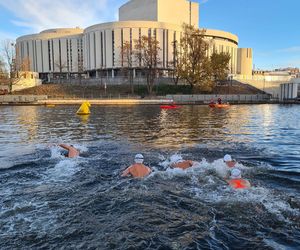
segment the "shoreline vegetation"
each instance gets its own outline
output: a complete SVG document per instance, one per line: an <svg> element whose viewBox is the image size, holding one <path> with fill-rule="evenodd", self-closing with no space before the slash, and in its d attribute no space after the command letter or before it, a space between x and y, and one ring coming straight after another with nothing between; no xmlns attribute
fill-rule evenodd
<svg viewBox="0 0 300 250"><path fill-rule="evenodd" d="M186 104L207 105L211 99L215 100L220 96L224 102L232 104L252 104L281 103L277 100L272 100L268 94L252 86L234 81L229 81L217 86L210 92L204 92L196 88L192 88L188 85L173 85L161 84L154 87L152 96L147 94L147 87L144 85L135 85L133 95L131 85L107 85L95 84L87 84L83 85L66 83L58 84L45 84L35 87L13 92L11 95L0 95L0 105L78 105L87 100L93 105L153 105L170 104L174 101L178 104L184 105ZM288 102L292 104L297 102Z"/></svg>
<svg viewBox="0 0 300 250"><path fill-rule="evenodd" d="M90 84L72 84L68 83L56 84L43 84L39 86L13 92L12 95L46 95L50 98L63 98L82 99L89 98L87 99L105 98L134 97L151 98L159 96L159 97L169 95L199 95L203 94L214 95L249 95L264 94L266 93L250 85L240 83L236 81L228 81L214 87L213 91L203 91L195 87L191 88L190 85L159 84L154 86L152 95L148 94L146 85L134 85L134 89L132 94L131 86L126 84L118 85Z"/></svg>

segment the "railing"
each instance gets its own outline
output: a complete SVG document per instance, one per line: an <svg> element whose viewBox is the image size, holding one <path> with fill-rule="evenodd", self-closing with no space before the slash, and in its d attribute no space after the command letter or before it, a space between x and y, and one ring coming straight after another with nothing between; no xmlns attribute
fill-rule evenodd
<svg viewBox="0 0 300 250"><path fill-rule="evenodd" d="M270 95L264 94L259 94L255 95L167 95L166 97L170 99L172 99L176 102L185 103L207 103L213 100L217 101L218 97L222 99L222 102L241 103L249 103L254 102L252 103L261 102L265 102L270 100Z"/></svg>
<svg viewBox="0 0 300 250"><path fill-rule="evenodd" d="M122 94L116 95L111 94L103 95L83 94L82 96L78 95L70 95L66 96L62 95L48 95L48 99L62 99L67 100L67 99L71 100L78 99L141 99L141 97L136 95L120 95Z"/></svg>

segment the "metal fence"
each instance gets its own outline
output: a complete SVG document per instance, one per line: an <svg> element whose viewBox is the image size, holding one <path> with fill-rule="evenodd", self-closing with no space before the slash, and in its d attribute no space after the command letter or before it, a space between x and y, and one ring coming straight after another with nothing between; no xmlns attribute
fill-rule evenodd
<svg viewBox="0 0 300 250"><path fill-rule="evenodd" d="M221 98L223 103L224 102L240 103L249 102L254 102L252 103L259 102L265 102L270 100L270 95L266 94L259 94L255 95L167 95L166 97L170 99L172 99L176 102L180 102L185 103L183 102L192 103L196 103L200 102L204 103L208 103L212 100L217 101L218 98Z"/></svg>
<svg viewBox="0 0 300 250"><path fill-rule="evenodd" d="M104 77L100 78L93 78L81 79L81 80L77 78L78 79L51 79L51 83L79 84L94 85L105 85L103 84L110 85L121 85L125 84L129 85L130 83L128 79L123 77L113 77L115 78L109 77ZM174 84L174 82L172 78L168 77L160 77L156 79L155 80L155 84ZM134 78L133 79L133 84L136 85L146 85L148 80L144 77L136 77Z"/></svg>

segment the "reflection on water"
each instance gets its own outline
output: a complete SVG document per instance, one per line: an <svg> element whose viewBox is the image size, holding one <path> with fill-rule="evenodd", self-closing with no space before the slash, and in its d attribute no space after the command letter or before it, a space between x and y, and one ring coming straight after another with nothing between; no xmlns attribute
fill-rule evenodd
<svg viewBox="0 0 300 250"><path fill-rule="evenodd" d="M159 106L92 106L90 115L86 117L76 115L77 106L35 107L0 107L0 249L35 249L39 248L64 249L223 249L296 249L300 244L300 178L299 107L274 105L242 105L224 109L213 109L203 106L187 106L174 110L160 110ZM216 169L223 163L222 158L225 153L229 153L238 160L244 176L254 185L251 190L235 192L216 173ZM144 154L146 163L155 171L145 180L121 179L119 173L132 162L134 155L139 152ZM171 156L181 154L184 158L199 161L199 166L185 171L169 168ZM81 150L81 157L74 159L64 159L60 148L50 147L49 143L72 143Z"/></svg>

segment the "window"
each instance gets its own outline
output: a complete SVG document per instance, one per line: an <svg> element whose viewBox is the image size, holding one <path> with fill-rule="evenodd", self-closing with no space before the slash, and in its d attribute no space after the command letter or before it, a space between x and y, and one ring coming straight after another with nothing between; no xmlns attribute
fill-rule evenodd
<svg viewBox="0 0 300 250"><path fill-rule="evenodd" d="M114 45L115 47L115 41L114 30L112 30L112 65L114 68L115 64L115 50Z"/></svg>
<svg viewBox="0 0 300 250"><path fill-rule="evenodd" d="M48 39L48 56L49 70L49 71L53 70L51 68L51 49L50 42Z"/></svg>

